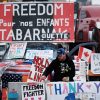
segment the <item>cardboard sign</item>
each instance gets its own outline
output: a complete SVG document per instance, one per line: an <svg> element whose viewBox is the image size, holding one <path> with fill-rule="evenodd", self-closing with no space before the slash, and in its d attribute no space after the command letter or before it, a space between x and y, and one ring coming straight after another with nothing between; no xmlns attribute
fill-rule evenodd
<svg viewBox="0 0 100 100"><path fill-rule="evenodd" d="M22 90L22 100L45 100L45 91L44 84L42 83L36 84L38 83L33 83L30 85L23 85L21 86Z"/></svg>
<svg viewBox="0 0 100 100"><path fill-rule="evenodd" d="M27 50L26 53L26 59L34 59L35 56L49 58L53 58L53 50Z"/></svg>
<svg viewBox="0 0 100 100"><path fill-rule="evenodd" d="M7 2L9 3L1 3L0 6L0 41L10 41L8 42L15 41L24 41L41 42L74 42L74 3L72 2L64 2L66 3L61 2L57 3L45 2L38 3L40 2L35 3L31 2L24 3L24 2L21 3L17 2L11 3Z"/></svg>
<svg viewBox="0 0 100 100"><path fill-rule="evenodd" d="M27 43L12 43L10 46L6 59L19 58L23 58L25 51Z"/></svg>
<svg viewBox="0 0 100 100"><path fill-rule="evenodd" d="M28 80L26 81L31 82L35 82L33 81L37 82L41 82L41 77L43 73L43 72L45 69L50 63L50 61L46 58L36 57L35 55L34 62L34 63L31 68Z"/></svg>
<svg viewBox="0 0 100 100"><path fill-rule="evenodd" d="M69 93L95 93L100 94L100 82L66 82L68 83L64 82L49 82L51 83L47 83L46 86L47 96L47 100L64 100L64 99L68 94Z"/></svg>
<svg viewBox="0 0 100 100"><path fill-rule="evenodd" d="M93 53L91 56L91 71L95 74L100 74L100 53Z"/></svg>

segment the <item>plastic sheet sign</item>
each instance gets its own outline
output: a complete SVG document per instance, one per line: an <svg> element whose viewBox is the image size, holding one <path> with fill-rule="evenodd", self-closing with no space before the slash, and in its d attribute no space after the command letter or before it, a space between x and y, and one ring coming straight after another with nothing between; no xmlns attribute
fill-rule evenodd
<svg viewBox="0 0 100 100"><path fill-rule="evenodd" d="M26 59L34 59L35 56L43 57L48 58L53 58L53 50L27 50L26 55Z"/></svg>
<svg viewBox="0 0 100 100"><path fill-rule="evenodd" d="M40 79L43 73L43 72L45 69L50 63L49 59L45 58L37 57L35 55L34 62L34 63L31 68L28 80L26 81L30 82L34 82L33 81L37 82L41 82L41 79Z"/></svg>
<svg viewBox="0 0 100 100"><path fill-rule="evenodd" d="M45 100L45 90L44 85L45 84L41 83L36 84L38 83L34 83L27 85L23 85L21 86L22 92L22 100Z"/></svg>
<svg viewBox="0 0 100 100"><path fill-rule="evenodd" d="M95 74L100 74L100 53L93 53L91 56L91 71Z"/></svg>
<svg viewBox="0 0 100 100"><path fill-rule="evenodd" d="M25 51L27 43L11 43L8 54L7 55L6 59L19 58L23 58Z"/></svg>
<svg viewBox="0 0 100 100"><path fill-rule="evenodd" d="M60 2L55 3L47 2L35 3L31 2L23 3L16 2L18 3L10 3L0 4L0 41L24 41L41 42L74 42L74 3L72 2L64 2L66 3Z"/></svg>
<svg viewBox="0 0 100 100"><path fill-rule="evenodd" d="M95 93L100 94L100 82L83 82L85 83L81 82L66 82L68 83L64 82L49 82L51 83L47 83L46 86L47 96L47 100L65 100L65 98L68 94L69 93Z"/></svg>

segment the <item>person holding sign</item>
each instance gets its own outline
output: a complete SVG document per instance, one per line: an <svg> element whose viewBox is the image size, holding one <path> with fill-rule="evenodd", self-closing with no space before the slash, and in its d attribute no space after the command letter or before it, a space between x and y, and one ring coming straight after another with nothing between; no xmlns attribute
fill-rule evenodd
<svg viewBox="0 0 100 100"><path fill-rule="evenodd" d="M52 78L52 81L56 82L57 81L65 81L63 82L73 81L73 77L75 76L75 67L73 62L68 56L66 53L64 48L59 48L57 51L57 55L56 59L52 61L48 67L47 67L43 73L42 78L41 76L41 80L45 80L47 76L51 73L52 73L53 70L54 72L54 74Z"/></svg>

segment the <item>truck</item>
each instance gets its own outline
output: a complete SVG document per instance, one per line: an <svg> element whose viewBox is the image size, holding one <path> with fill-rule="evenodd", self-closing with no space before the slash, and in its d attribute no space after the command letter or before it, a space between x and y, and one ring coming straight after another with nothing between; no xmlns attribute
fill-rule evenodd
<svg viewBox="0 0 100 100"><path fill-rule="evenodd" d="M83 6L79 7L79 9L77 15L76 23L75 30L75 38L76 42L87 42L94 41L93 36L94 34L97 35L95 34L97 33L93 33L93 31L96 27L97 22L100 22L100 5L86 5L88 6Z"/></svg>

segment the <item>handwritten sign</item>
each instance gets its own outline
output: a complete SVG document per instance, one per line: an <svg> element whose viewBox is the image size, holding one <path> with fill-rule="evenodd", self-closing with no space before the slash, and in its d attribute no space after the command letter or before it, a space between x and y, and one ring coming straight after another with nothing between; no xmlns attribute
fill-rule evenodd
<svg viewBox="0 0 100 100"><path fill-rule="evenodd" d="M34 62L34 63L31 68L28 80L26 81L30 82L37 81L35 82L40 82L41 80L40 79L43 73L43 72L45 69L50 63L50 61L46 58L36 57L35 55Z"/></svg>
<svg viewBox="0 0 100 100"><path fill-rule="evenodd" d="M81 82L66 82L68 83L64 82L49 82L51 83L47 83L46 86L47 96L47 100L64 100L64 99L68 93L95 93L100 94L100 82L83 82L85 83Z"/></svg>
<svg viewBox="0 0 100 100"><path fill-rule="evenodd" d="M74 81L77 81L86 82L86 75L89 64L85 61L81 61L81 60L77 62L74 60L74 61L76 72L74 79Z"/></svg>
<svg viewBox="0 0 100 100"><path fill-rule="evenodd" d="M75 100L97 100L96 97L96 93L76 93L75 96Z"/></svg>
<svg viewBox="0 0 100 100"><path fill-rule="evenodd" d="M49 58L53 58L53 50L27 50L26 53L26 59L34 59L35 56L44 57Z"/></svg>
<svg viewBox="0 0 100 100"><path fill-rule="evenodd" d="M93 53L91 56L91 71L95 74L100 74L100 53Z"/></svg>
<svg viewBox="0 0 100 100"><path fill-rule="evenodd" d="M28 3L20 2L13 3L7 2L9 3L0 3L0 41L5 41L9 42L14 41L22 41L42 42L74 42L75 38L74 40L74 2L56 2L53 3L49 2L43 2L39 3L27 2Z"/></svg>
<svg viewBox="0 0 100 100"><path fill-rule="evenodd" d="M12 43L10 46L9 51L7 55L6 59L19 58L23 58L25 51L27 43Z"/></svg>
<svg viewBox="0 0 100 100"><path fill-rule="evenodd" d="M33 83L30 85L23 85L21 86L22 92L22 100L45 100L45 91L44 84L42 83L36 84L38 83Z"/></svg>

